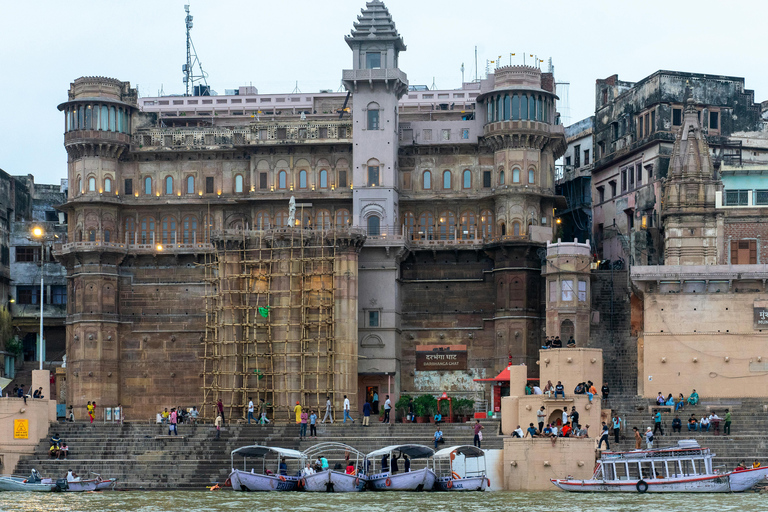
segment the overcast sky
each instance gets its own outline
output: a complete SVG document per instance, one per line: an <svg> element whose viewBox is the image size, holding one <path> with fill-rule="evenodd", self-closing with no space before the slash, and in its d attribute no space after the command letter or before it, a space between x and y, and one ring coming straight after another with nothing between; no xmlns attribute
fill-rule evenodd
<svg viewBox="0 0 768 512"><path fill-rule="evenodd" d="M502 55L502 62L522 63L522 54L535 54L546 61L552 57L557 82L569 82L567 93L561 85L559 110L571 124L594 112L594 80L617 73L622 80L636 81L660 69L746 77L746 87L755 90L757 102L768 98L768 68L765 64L765 37L758 24L768 12L767 1L647 0L641 2L590 0L513 1L509 0L389 0L385 1L408 48L400 57L400 68L407 73L410 84L436 85L440 88L460 88L462 62L466 81L474 79L474 46L478 48L478 70L483 75L486 61ZM0 121L0 168L13 175L34 174L37 183L57 183L66 176L66 154L63 148L63 116L55 107L66 100L70 82L79 76L98 75L130 81L142 96L183 93L181 66L185 60L184 0L70 0L4 1L0 16L0 95L3 105ZM288 0L270 1L190 0L194 20L193 41L213 89L223 94L225 89L253 83L262 93L292 92L297 84L302 93L339 88L342 69L351 67L351 53L344 41L365 0Z"/></svg>

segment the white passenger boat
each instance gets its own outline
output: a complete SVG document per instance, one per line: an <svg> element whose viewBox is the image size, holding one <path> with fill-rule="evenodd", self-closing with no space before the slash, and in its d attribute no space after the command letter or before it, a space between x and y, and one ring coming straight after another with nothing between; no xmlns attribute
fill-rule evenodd
<svg viewBox="0 0 768 512"><path fill-rule="evenodd" d="M434 454L434 469L436 476L435 490L446 491L483 491L490 485L486 470L485 452L480 448L469 445L462 445L442 449Z"/></svg>
<svg viewBox="0 0 768 512"><path fill-rule="evenodd" d="M38 492L50 492L62 490L67 480L57 482L53 481L48 483L44 483L38 472L33 469L30 477L14 476L0 476L0 491Z"/></svg>
<svg viewBox="0 0 768 512"><path fill-rule="evenodd" d="M231 471L229 479L234 491L292 491L297 489L300 479L299 475L304 457L300 451L271 447L253 445L239 448L231 452ZM235 469L235 455L242 458L242 469Z"/></svg>
<svg viewBox="0 0 768 512"><path fill-rule="evenodd" d="M327 442L317 444L304 451L305 465L309 464L309 469L302 470L302 476L298 486L308 492L358 492L365 489L368 479L365 474L365 455L354 448L342 443ZM316 467L314 462L324 457L328 464L328 468ZM347 469L351 467L355 469Z"/></svg>
<svg viewBox="0 0 768 512"><path fill-rule="evenodd" d="M587 480L577 480L570 477L563 479L551 479L553 484L565 491L586 492L740 492L749 489L768 476L768 467L720 472L713 468L713 453L707 448L701 448L695 440L678 441L678 446L655 450L638 450L627 452L603 452L601 458L597 463L593 476Z"/></svg>
<svg viewBox="0 0 768 512"><path fill-rule="evenodd" d="M371 467L369 478L369 488L379 491L427 491L432 490L436 477L431 466L433 462L434 450L427 446L411 444L405 445L392 445L367 454L366 468ZM406 471L406 461L410 467ZM394 463L398 467L393 470ZM378 464L378 474L376 471Z"/></svg>

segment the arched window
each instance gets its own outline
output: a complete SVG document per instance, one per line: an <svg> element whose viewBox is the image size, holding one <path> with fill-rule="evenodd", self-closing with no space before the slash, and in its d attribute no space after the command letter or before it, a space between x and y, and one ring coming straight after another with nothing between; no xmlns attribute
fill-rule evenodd
<svg viewBox="0 0 768 512"><path fill-rule="evenodd" d="M520 103L521 118L523 120L527 120L528 118L528 99L527 95L523 94L522 96L521 94L521 105Z"/></svg>
<svg viewBox="0 0 768 512"><path fill-rule="evenodd" d="M235 176L235 193L242 193L243 191L243 177L240 173Z"/></svg>
<svg viewBox="0 0 768 512"><path fill-rule="evenodd" d="M321 170L319 174L319 187L322 188L327 188L328 186L328 178L327 180L328 175L327 170Z"/></svg>
<svg viewBox="0 0 768 512"><path fill-rule="evenodd" d="M287 172L284 170L279 172L279 177L278 184L280 189L284 189L287 188Z"/></svg>
<svg viewBox="0 0 768 512"><path fill-rule="evenodd" d="M372 103L368 104L367 111L367 130L377 130L380 128L379 109L379 105L373 101Z"/></svg>
<svg viewBox="0 0 768 512"><path fill-rule="evenodd" d="M311 211L307 209L307 210L302 209L300 219L296 219L297 225L301 225L303 227L307 228L311 227L312 223L312 218Z"/></svg>
<svg viewBox="0 0 768 512"><path fill-rule="evenodd" d="M528 183L530 184L534 184L535 182L535 173L534 169L529 169L528 174Z"/></svg>
<svg viewBox="0 0 768 512"><path fill-rule="evenodd" d="M464 173L463 174L462 185L464 189L468 189L471 188L471 171L467 169L462 172Z"/></svg>
<svg viewBox="0 0 768 512"><path fill-rule="evenodd" d="M452 175L450 171L447 170L443 172L443 188L446 189L451 189L452 187Z"/></svg>
<svg viewBox="0 0 768 512"><path fill-rule="evenodd" d="M505 183L505 176L504 171L502 168L499 172L499 185L504 185Z"/></svg>
<svg viewBox="0 0 768 512"><path fill-rule="evenodd" d="M495 121L501 121L502 109L502 102L501 95L497 95L495 101L495 112L494 117Z"/></svg>
<svg viewBox="0 0 768 512"><path fill-rule="evenodd" d="M405 212L403 215L403 227L405 232L404 235L409 239L413 239L415 231L415 215L411 212Z"/></svg>
<svg viewBox="0 0 768 512"><path fill-rule="evenodd" d="M421 239L432 240L434 239L434 218L431 212L424 212L420 215L419 222L419 235Z"/></svg>
<svg viewBox="0 0 768 512"><path fill-rule="evenodd" d="M140 222L140 243L144 245L154 243L155 221L154 217L143 217Z"/></svg>
<svg viewBox="0 0 768 512"><path fill-rule="evenodd" d="M299 173L299 188L307 188L307 171L302 169Z"/></svg>
<svg viewBox="0 0 768 512"><path fill-rule="evenodd" d="M340 209L336 211L335 218L335 223L336 227L340 228L347 227L350 222L350 215L348 210L344 209Z"/></svg>
<svg viewBox="0 0 768 512"><path fill-rule="evenodd" d="M175 217L167 216L162 219L161 223L162 231L162 243L165 244L176 243L176 222Z"/></svg>
<svg viewBox="0 0 768 512"><path fill-rule="evenodd" d="M100 129L104 131L108 130L108 108L106 105L102 105L100 111L101 109L100 120Z"/></svg>
<svg viewBox="0 0 768 512"><path fill-rule="evenodd" d="M111 234L110 230L105 230L104 233L104 242L110 242L111 240Z"/></svg>
<svg viewBox="0 0 768 512"><path fill-rule="evenodd" d="M145 177L144 184L144 191L145 195L152 195L152 178L150 177Z"/></svg>
<svg viewBox="0 0 768 512"><path fill-rule="evenodd" d="M504 94L503 113L503 118L505 121L510 119L510 98L508 94Z"/></svg>
<svg viewBox="0 0 768 512"><path fill-rule="evenodd" d="M520 236L520 224L518 221L514 221L512 225L513 231L512 235L517 237Z"/></svg>
<svg viewBox="0 0 768 512"><path fill-rule="evenodd" d="M107 177L106 177L104 181L104 191L107 192L111 192L112 185L112 181L111 178Z"/></svg>
<svg viewBox="0 0 768 512"><path fill-rule="evenodd" d="M133 217L126 217L125 222L126 244L132 244L136 243L135 222Z"/></svg>
<svg viewBox="0 0 768 512"><path fill-rule="evenodd" d="M288 226L288 212L285 210L279 210L276 214L275 219L275 223L276 227L280 227L280 228Z"/></svg>
<svg viewBox="0 0 768 512"><path fill-rule="evenodd" d="M375 215L370 215L367 220L367 232L368 236L380 236L381 232L380 231L380 218Z"/></svg>
<svg viewBox="0 0 768 512"><path fill-rule="evenodd" d="M95 192L96 190L96 181L95 177L89 177L88 182L88 191L91 192Z"/></svg>
<svg viewBox="0 0 768 512"><path fill-rule="evenodd" d="M91 242L95 242L96 240L96 230L94 229L89 229L88 232L88 241Z"/></svg>
<svg viewBox="0 0 768 512"><path fill-rule="evenodd" d="M265 230L270 228L270 217L268 212L262 210L256 213L256 230Z"/></svg>
<svg viewBox="0 0 768 512"><path fill-rule="evenodd" d="M520 169L515 168L513 171L512 182L515 183L520 183Z"/></svg>
<svg viewBox="0 0 768 512"><path fill-rule="evenodd" d="M81 179L79 176L76 181L76 188L75 190L76 194L82 194Z"/></svg>
<svg viewBox="0 0 768 512"><path fill-rule="evenodd" d="M549 99L545 98L544 100L543 107L543 121L547 123L549 123Z"/></svg>
<svg viewBox="0 0 768 512"><path fill-rule="evenodd" d="M424 190L431 189L431 172L428 170L423 172L423 188Z"/></svg>
<svg viewBox="0 0 768 512"><path fill-rule="evenodd" d="M439 230L439 240L451 240L455 239L456 218L454 212L450 211L443 211L440 215L438 224Z"/></svg>
<svg viewBox="0 0 768 512"><path fill-rule="evenodd" d="M92 108L89 104L85 109L85 129L87 130L91 130L92 128Z"/></svg>
<svg viewBox="0 0 768 512"><path fill-rule="evenodd" d="M493 236L494 220L493 212L490 210L482 210L480 213L480 230L482 238L489 238Z"/></svg>
<svg viewBox="0 0 768 512"><path fill-rule="evenodd" d="M316 216L315 224L317 229L321 229L325 230L330 229L331 225L331 216L329 210L322 209L317 211Z"/></svg>
<svg viewBox="0 0 768 512"><path fill-rule="evenodd" d="M543 103L541 95L539 95L538 98L537 119L540 121L544 120L543 119L543 114L544 110Z"/></svg>
<svg viewBox="0 0 768 512"><path fill-rule="evenodd" d="M115 108L116 107L112 106L109 111L109 131L115 131L115 127L116 113Z"/></svg>
<svg viewBox="0 0 768 512"><path fill-rule="evenodd" d="M530 108L529 119L531 120L535 120L536 118L536 100L534 95L531 95L529 102L529 110Z"/></svg>
<svg viewBox="0 0 768 512"><path fill-rule="evenodd" d="M461 214L460 219L460 224L459 233L461 239L474 239L476 236L476 216L474 212L470 211L466 211Z"/></svg>
<svg viewBox="0 0 768 512"><path fill-rule="evenodd" d="M189 175L191 176L188 176L186 181L187 187L187 191L186 189L187 194L194 194L195 192L195 186L194 182L195 180L194 176Z"/></svg>
<svg viewBox="0 0 768 512"><path fill-rule="evenodd" d="M165 195L173 195L173 179L170 175L165 178Z"/></svg>
<svg viewBox="0 0 768 512"><path fill-rule="evenodd" d="M182 222L183 234L183 243L186 244L195 243L197 240L197 220L195 216L189 215L184 217Z"/></svg>
<svg viewBox="0 0 768 512"><path fill-rule="evenodd" d="M492 117L491 112L492 114L492 102L489 98L486 102L486 123L488 123L492 122Z"/></svg>
<svg viewBox="0 0 768 512"><path fill-rule="evenodd" d="M506 236L506 227L505 223L502 222L500 225L500 233L502 237Z"/></svg>

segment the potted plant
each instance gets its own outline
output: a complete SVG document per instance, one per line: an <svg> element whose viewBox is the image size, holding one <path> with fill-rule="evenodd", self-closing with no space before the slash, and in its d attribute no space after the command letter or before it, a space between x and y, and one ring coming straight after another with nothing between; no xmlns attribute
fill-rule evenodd
<svg viewBox="0 0 768 512"><path fill-rule="evenodd" d="M437 410L437 405L435 397L432 395L422 395L414 400L415 413L417 416L417 422L430 422Z"/></svg>
<svg viewBox="0 0 768 512"><path fill-rule="evenodd" d="M410 397L409 395L401 395L395 404L395 408L396 420L398 416L403 422L407 416L409 407Z"/></svg>
<svg viewBox="0 0 768 512"><path fill-rule="evenodd" d="M468 399L457 399L455 405L454 410L459 418L459 422L464 422L468 421L474 410L474 400Z"/></svg>

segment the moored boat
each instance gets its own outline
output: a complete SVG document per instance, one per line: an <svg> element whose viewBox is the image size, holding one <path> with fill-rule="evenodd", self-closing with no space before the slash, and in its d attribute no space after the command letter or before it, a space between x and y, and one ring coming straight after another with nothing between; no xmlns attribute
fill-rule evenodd
<svg viewBox="0 0 768 512"><path fill-rule="evenodd" d="M109 479L102 479L99 475L95 478L91 479L79 479L71 481L66 481L66 486L62 490L69 492L81 492L107 490L113 488L116 483L116 479L113 478ZM52 479L43 479L41 483L56 484L56 482Z"/></svg>
<svg viewBox="0 0 768 512"><path fill-rule="evenodd" d="M327 442L315 445L303 452L305 457L306 467L302 471L299 487L308 492L358 492L365 489L368 479L365 474L365 456L353 447L340 443ZM312 462L316 460L319 461L324 458L328 467L323 469L322 463L318 466Z"/></svg>
<svg viewBox="0 0 768 512"><path fill-rule="evenodd" d="M469 445L462 445L442 449L434 454L434 470L437 478L433 490L448 491L484 491L489 485L486 469L485 452L480 448Z"/></svg>
<svg viewBox="0 0 768 512"><path fill-rule="evenodd" d="M253 445L239 448L231 452L231 471L229 479L234 491L292 491L298 488L300 478L299 472L304 456L300 451L271 447ZM235 455L243 458L242 469L235 469Z"/></svg>
<svg viewBox="0 0 768 512"><path fill-rule="evenodd" d="M432 448L422 445L409 444L405 445L392 445L367 454L366 469L370 462L369 488L379 491L425 491L432 490L436 477L431 465L434 452ZM398 459L402 465L403 472L399 472L400 467L397 463ZM379 473L375 472L378 463Z"/></svg>
<svg viewBox="0 0 768 512"><path fill-rule="evenodd" d="M38 472L33 469L30 477L14 476L0 476L0 491L35 492L47 492L60 491L65 486L66 480L57 482L52 480L48 483L44 483Z"/></svg>
<svg viewBox="0 0 768 512"><path fill-rule="evenodd" d="M707 448L701 448L695 440L682 440L674 447L652 450L636 450L628 452L603 452L600 459L597 463L592 478L585 480L579 480L568 477L564 479L551 479L552 483L563 490L575 492L739 492L749 489L768 475L768 467L754 468L722 472L715 470L713 466L714 454Z"/></svg>

